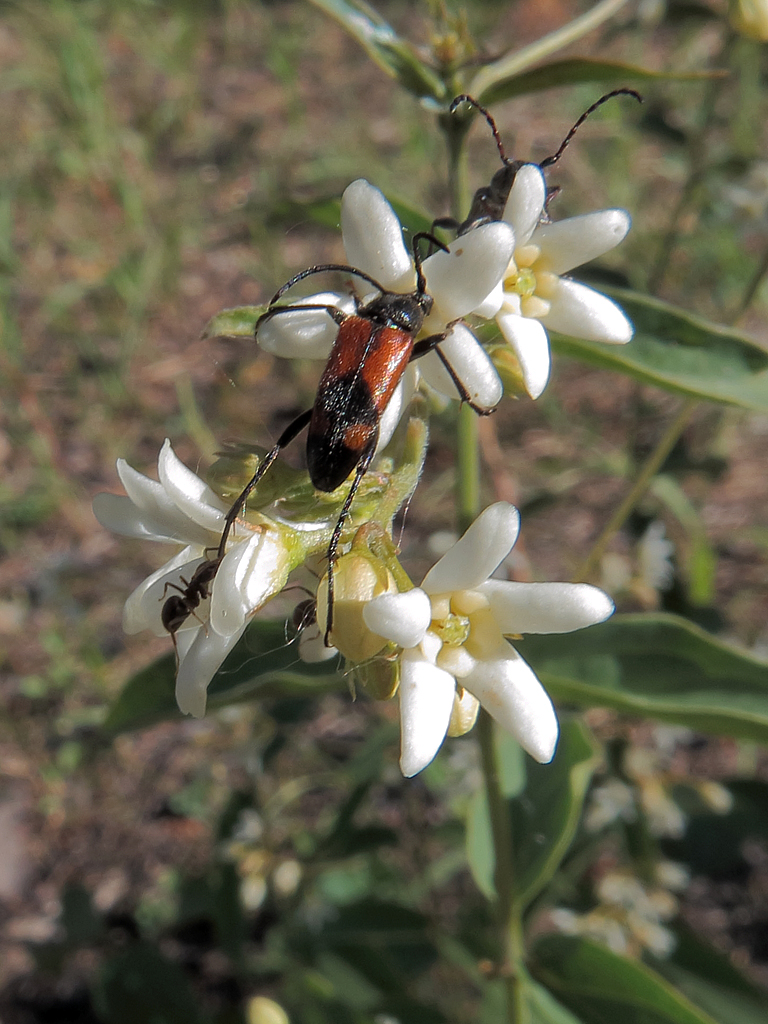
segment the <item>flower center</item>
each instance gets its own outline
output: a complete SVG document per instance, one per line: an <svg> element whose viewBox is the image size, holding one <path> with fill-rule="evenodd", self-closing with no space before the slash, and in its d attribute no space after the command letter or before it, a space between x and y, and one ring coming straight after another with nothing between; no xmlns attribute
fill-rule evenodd
<svg viewBox="0 0 768 1024"><path fill-rule="evenodd" d="M469 637L470 629L470 621L468 617L450 612L443 618L433 620L429 629L440 638L444 646L459 647L463 645Z"/></svg>
<svg viewBox="0 0 768 1024"><path fill-rule="evenodd" d="M518 268L517 274L512 278L508 279L505 283L508 289L515 292L523 298L529 298L535 293L537 283L534 271L529 267Z"/></svg>

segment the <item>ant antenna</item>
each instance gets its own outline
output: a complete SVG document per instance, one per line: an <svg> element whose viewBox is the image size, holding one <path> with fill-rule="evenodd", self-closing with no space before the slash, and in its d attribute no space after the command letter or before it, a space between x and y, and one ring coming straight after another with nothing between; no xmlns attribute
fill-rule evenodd
<svg viewBox="0 0 768 1024"><path fill-rule="evenodd" d="M462 94L454 99L449 108L449 114L453 114L457 108L461 103L465 102L476 108L484 117L488 123L490 127L502 161L504 165L508 165L512 162L506 157L503 144L495 122L490 112L472 97L466 94Z"/></svg>
<svg viewBox="0 0 768 1024"><path fill-rule="evenodd" d="M611 98L622 95L627 95L633 97L640 103L644 102L642 95L636 91L628 88L619 88L604 95L589 107L578 119L568 133L555 154L542 160L539 165L541 169L553 165L558 161L578 130L591 114Z"/></svg>
<svg viewBox="0 0 768 1024"><path fill-rule="evenodd" d="M450 252L449 247L434 236L431 232L423 231L415 233L412 240L414 262L417 278L417 290L420 295L424 295L426 291L426 280L423 273L422 267L423 259L419 250L418 245L420 240L426 238L434 245L445 252Z"/></svg>

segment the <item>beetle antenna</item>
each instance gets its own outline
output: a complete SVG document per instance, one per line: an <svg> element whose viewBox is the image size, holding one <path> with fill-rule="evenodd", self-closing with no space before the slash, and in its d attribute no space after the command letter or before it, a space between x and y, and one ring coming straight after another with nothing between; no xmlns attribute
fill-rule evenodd
<svg viewBox="0 0 768 1024"><path fill-rule="evenodd" d="M431 232L423 231L415 233L412 240L414 262L417 278L417 290L420 295L426 294L426 282L422 268L423 259L419 250L418 244L420 240L426 238L433 244L440 249L446 252L450 251L448 246L435 237Z"/></svg>
<svg viewBox="0 0 768 1024"><path fill-rule="evenodd" d="M449 114L454 113L458 106L464 101L474 107L483 115L490 127L502 161L506 166L511 162L506 156L503 144L495 122L490 112L472 97L466 94L462 94L454 99L449 108Z"/></svg>
<svg viewBox="0 0 768 1024"><path fill-rule="evenodd" d="M588 117L607 101L617 96L624 95L631 96L640 103L644 102L642 95L633 89L625 88L619 88L604 95L589 107L577 120L568 133L555 154L542 160L539 165L541 169L553 165L558 161L578 130Z"/></svg>
<svg viewBox="0 0 768 1024"><path fill-rule="evenodd" d="M278 289L268 305L272 306L287 291L296 284L308 277L321 272L340 272L352 274L365 280L382 292L386 291L381 284L369 275L352 266L343 264L318 265L308 268L297 274Z"/></svg>

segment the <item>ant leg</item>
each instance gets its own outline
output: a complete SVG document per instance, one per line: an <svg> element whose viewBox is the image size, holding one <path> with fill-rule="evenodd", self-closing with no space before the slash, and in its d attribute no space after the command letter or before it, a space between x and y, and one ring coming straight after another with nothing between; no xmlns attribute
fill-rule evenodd
<svg viewBox="0 0 768 1024"><path fill-rule="evenodd" d="M190 584L184 577L179 577L180 581L184 584L183 588L176 584L169 581L165 583L163 592L159 600L163 600L166 596L168 589L175 590L185 596Z"/></svg>
<svg viewBox="0 0 768 1024"><path fill-rule="evenodd" d="M249 496L284 447L292 441L310 421L312 414L311 409L298 416L286 429L280 436L274 447L266 455L253 476L236 500L227 514L218 550L217 558L219 561L224 557L227 541L233 525L236 519L244 507Z"/></svg>
<svg viewBox="0 0 768 1024"><path fill-rule="evenodd" d="M327 552L328 564L328 590L326 628L324 636L324 643L327 648L332 646L330 639L333 626L334 578L334 567L338 545L345 522L348 517L352 502L363 477L367 471L375 453L378 436L377 430L368 449L361 458L358 464L352 485L341 510L331 538Z"/></svg>
<svg viewBox="0 0 768 1024"><path fill-rule="evenodd" d="M490 415L495 411L495 407L491 409L477 405L472 399L466 387L439 346L447 338L447 331L440 334L435 334L421 340L414 345L410 361L421 357L431 351L435 351L454 384L458 392L461 401L467 404L476 413L483 416ZM454 323L449 323L446 327L451 328Z"/></svg>

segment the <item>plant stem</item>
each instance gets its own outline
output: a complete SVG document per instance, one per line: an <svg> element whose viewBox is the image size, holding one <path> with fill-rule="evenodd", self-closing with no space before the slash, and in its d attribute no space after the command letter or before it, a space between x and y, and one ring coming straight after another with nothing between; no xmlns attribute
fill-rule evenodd
<svg viewBox="0 0 768 1024"><path fill-rule="evenodd" d="M514 854L512 840L512 826L508 803L501 789L494 739L494 727L492 718L483 709L477 725L479 735L483 773L494 847L494 883L496 892L495 911L499 935L499 959L498 970L505 986L508 1024L527 1024L527 1011L521 979L524 973L524 947L520 909L515 900L514 877Z"/></svg>
<svg viewBox="0 0 768 1024"><path fill-rule="evenodd" d="M522 981L525 972L521 912L515 900L512 834L509 806L501 788L496 754L492 719L482 710L478 726L481 754L487 799L491 821L494 852L496 898L494 908L498 931L499 975L505 984L507 1007L507 1024L528 1024ZM463 531L472 523L480 508L480 463L478 417L468 405L459 410L457 429L457 475L456 486L458 527ZM463 145L470 122L442 116L440 126L446 137L449 161L449 181L452 217L461 222L468 197L466 158Z"/></svg>
<svg viewBox="0 0 768 1024"><path fill-rule="evenodd" d="M597 567L610 541L622 526L662 465L684 430L697 403L697 399L689 398L684 401L675 418L669 425L656 447L644 464L631 489L598 538L586 559L573 577L574 581L587 581Z"/></svg>

